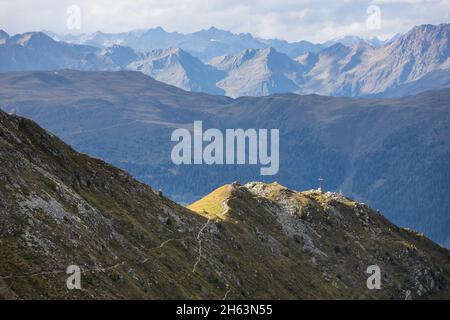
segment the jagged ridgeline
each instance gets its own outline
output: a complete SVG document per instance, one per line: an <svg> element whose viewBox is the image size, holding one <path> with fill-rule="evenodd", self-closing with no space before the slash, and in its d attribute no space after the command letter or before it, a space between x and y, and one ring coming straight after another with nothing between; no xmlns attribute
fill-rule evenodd
<svg viewBox="0 0 450 320"><path fill-rule="evenodd" d="M149 187L134 180L128 174L101 161L76 152L57 138L28 120L0 112L0 298L47 299L61 298L116 299L216 299L285 298L289 299L396 298L450 298L450 253L421 235L395 226L378 213L368 207L337 194L316 191L294 192L278 184L250 183L242 186L237 183L224 186L187 208L177 205ZM81 267L81 290L69 290L66 285L66 270L71 264ZM369 290L365 284L369 275L365 272L370 265L379 265L381 272L381 290Z"/></svg>

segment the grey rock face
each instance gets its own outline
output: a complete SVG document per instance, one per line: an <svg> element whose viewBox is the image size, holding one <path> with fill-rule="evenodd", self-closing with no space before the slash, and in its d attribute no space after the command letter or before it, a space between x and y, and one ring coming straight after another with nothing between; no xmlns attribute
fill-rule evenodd
<svg viewBox="0 0 450 320"><path fill-rule="evenodd" d="M217 83L218 87L224 89L226 95L231 97L248 96L265 96L276 93L294 92L302 81L301 70L301 65L287 56L278 52L271 48L258 50L252 49L246 50L238 55L218 57L209 63L217 68L227 72L226 77Z"/></svg>
<svg viewBox="0 0 450 320"><path fill-rule="evenodd" d="M128 64L127 69L141 72L167 84L173 85L188 91L203 92L214 94L223 94L224 92L214 84L223 77L223 72L203 63L189 54L178 48L172 48L165 50L154 50L141 59Z"/></svg>

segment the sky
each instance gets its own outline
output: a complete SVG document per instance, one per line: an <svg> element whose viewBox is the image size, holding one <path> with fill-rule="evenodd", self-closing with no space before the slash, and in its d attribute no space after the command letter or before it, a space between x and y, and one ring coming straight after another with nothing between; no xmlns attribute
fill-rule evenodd
<svg viewBox="0 0 450 320"><path fill-rule="evenodd" d="M186 33L208 28L212 26L237 33L248 32L258 37L284 39L290 41L308 40L315 42L322 42L347 35L354 35L366 38L378 37L382 39L388 38L397 33L404 33L414 26L427 23L431 24L450 23L450 0L342 0L336 1L312 0L125 0L0 0L0 28L11 34L46 30L61 34L91 33L100 30L104 32L121 32L137 29L145 29L160 26L166 30Z"/></svg>

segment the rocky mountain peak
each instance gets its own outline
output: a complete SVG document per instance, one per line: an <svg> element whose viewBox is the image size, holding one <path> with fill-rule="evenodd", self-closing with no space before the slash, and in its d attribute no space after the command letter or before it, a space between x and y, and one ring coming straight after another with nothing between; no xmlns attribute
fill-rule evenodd
<svg viewBox="0 0 450 320"><path fill-rule="evenodd" d="M127 67L129 69L139 71L151 76L158 80L178 87L190 91L200 91L219 94L223 92L214 85L222 76L221 72L213 67L205 64L182 49L174 46L173 48L153 50L144 57L131 62Z"/></svg>
<svg viewBox="0 0 450 320"><path fill-rule="evenodd" d="M395 47L401 51L407 50L416 54L422 54L426 51L435 50L447 50L443 53L449 54L448 48L450 39L450 24L431 25L427 24L414 27L414 28L391 43L391 47Z"/></svg>
<svg viewBox="0 0 450 320"><path fill-rule="evenodd" d="M3 30L1 28L0 31L0 39L7 38L9 37L9 34Z"/></svg>
<svg viewBox="0 0 450 320"><path fill-rule="evenodd" d="M0 30L0 45L5 43L6 41L9 37L9 36L4 30Z"/></svg>
<svg viewBox="0 0 450 320"><path fill-rule="evenodd" d="M365 204L350 199L339 193L314 190L297 192L277 183L250 182L242 186L238 184L225 185L188 207L208 218L243 226L251 226L258 238L272 248L276 252L277 232L297 243L301 251L311 257L314 266L322 270L327 269L327 262L338 260L345 264L354 258L356 263L362 265L370 261L380 263L383 270L389 270L390 275L397 274L391 268L398 263L409 269L403 276L417 285L413 288L397 287L395 295L402 298L410 298L411 291L415 297L424 297L436 288L436 283L431 279L444 275L438 270L433 271L434 258L425 258L431 241L420 234L395 226L382 216L380 212L369 207ZM449 252L436 246L433 250L444 254L442 262L450 259ZM348 278L350 270L343 268L339 272L343 278ZM450 286L448 280L442 280L439 285ZM392 288L396 285L387 279L387 286ZM427 277L419 269L426 270ZM417 264L422 264L418 269ZM377 248L374 252L371 248Z"/></svg>
<svg viewBox="0 0 450 320"><path fill-rule="evenodd" d="M12 43L17 44L22 46L33 45L42 45L53 44L57 42L55 41L44 33L42 32L27 32L29 33L19 34L8 38L8 43Z"/></svg>
<svg viewBox="0 0 450 320"><path fill-rule="evenodd" d="M342 44L342 43L339 42L335 44L319 52L321 53L318 54L322 55L338 57L341 57L347 54L351 51L351 48Z"/></svg>

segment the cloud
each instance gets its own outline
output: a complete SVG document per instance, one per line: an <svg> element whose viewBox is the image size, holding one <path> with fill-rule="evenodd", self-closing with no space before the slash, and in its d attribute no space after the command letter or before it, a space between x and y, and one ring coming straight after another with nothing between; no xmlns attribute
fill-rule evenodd
<svg viewBox="0 0 450 320"><path fill-rule="evenodd" d="M449 21L450 0L353 0L334 1L316 0L178 0L137 0L133 1L123 0L43 0L39 1L25 0L0 0L0 27L11 33L16 33L34 30L49 30L59 33L74 32L66 29L67 7L74 4L81 8L81 32L89 33L99 30L106 32L117 32L161 26L170 31L189 32L214 26L236 32L248 32L260 37L280 38L292 41L305 39L318 42L349 34L367 37L378 36L384 38L399 32L405 32L416 24L429 23L435 24ZM379 6L381 11L381 30L372 30L367 28L365 22L368 16L367 7L373 4Z"/></svg>
<svg viewBox="0 0 450 320"><path fill-rule="evenodd" d="M444 2L440 0L374 0L373 3L376 4L428 4L432 3L434 4Z"/></svg>

